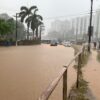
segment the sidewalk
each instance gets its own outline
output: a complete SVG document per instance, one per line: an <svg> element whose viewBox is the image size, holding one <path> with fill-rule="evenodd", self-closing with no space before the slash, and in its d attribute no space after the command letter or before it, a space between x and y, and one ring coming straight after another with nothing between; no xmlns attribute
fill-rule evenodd
<svg viewBox="0 0 100 100"><path fill-rule="evenodd" d="M92 94L96 97L96 100L100 100L100 63L98 62L96 56L97 58L97 52L96 51L92 51L92 55L91 53L89 60L87 64L84 68L83 71L84 75L84 79L88 82L90 83L88 84L90 89L91 89Z"/></svg>

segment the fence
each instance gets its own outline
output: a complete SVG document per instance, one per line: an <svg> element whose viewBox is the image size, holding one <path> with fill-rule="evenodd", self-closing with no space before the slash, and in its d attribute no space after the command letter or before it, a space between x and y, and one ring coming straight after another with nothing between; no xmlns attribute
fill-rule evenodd
<svg viewBox="0 0 100 100"><path fill-rule="evenodd" d="M72 63L72 62L76 60L77 56L78 58L78 62L77 75L76 87L78 88L79 86L79 70L81 66L82 61L82 57L85 57L83 56L82 56L85 52L84 53L85 49L85 44L84 47L83 45L81 49L74 57L67 65L63 67L59 74L52 82L48 87L42 94L38 99L39 100L48 100L50 96L59 82L62 77L63 77L63 100L67 100L67 84L68 86L67 81L67 72L68 68Z"/></svg>

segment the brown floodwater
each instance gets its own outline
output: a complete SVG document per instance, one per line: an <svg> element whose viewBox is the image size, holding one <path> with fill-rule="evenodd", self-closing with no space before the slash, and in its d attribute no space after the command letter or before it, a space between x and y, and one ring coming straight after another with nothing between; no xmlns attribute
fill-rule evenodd
<svg viewBox="0 0 100 100"><path fill-rule="evenodd" d="M37 99L41 94L48 86L51 81L58 75L63 66L64 65L65 65L72 59L74 55L74 51L71 47L57 46L50 46L46 44L42 44L42 45L31 46L27 46L9 47L0 47L0 100L37 100ZM62 100L62 79L60 82L53 93L52 94L50 98L50 100ZM76 74L73 68L74 67L70 67L68 71L68 91L74 82L75 82L76 78Z"/></svg>

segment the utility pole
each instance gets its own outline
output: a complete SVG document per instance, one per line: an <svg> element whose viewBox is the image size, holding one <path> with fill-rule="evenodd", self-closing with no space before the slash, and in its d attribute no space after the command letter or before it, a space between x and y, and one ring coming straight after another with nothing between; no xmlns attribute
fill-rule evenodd
<svg viewBox="0 0 100 100"><path fill-rule="evenodd" d="M17 20L19 16L19 13L15 13L17 14L14 16L16 19L16 29L15 33L16 45L17 47L17 35L18 31L17 33L18 24L17 22L19 22Z"/></svg>
<svg viewBox="0 0 100 100"><path fill-rule="evenodd" d="M17 47L17 36L18 30L17 32L18 25L17 20L19 16L19 13L16 13L16 16L13 17L16 17L16 32L15 33L16 45Z"/></svg>
<svg viewBox="0 0 100 100"><path fill-rule="evenodd" d="M17 45L17 12L16 14L16 47Z"/></svg>
<svg viewBox="0 0 100 100"><path fill-rule="evenodd" d="M88 44L88 52L90 52L91 44L90 46L91 41L91 37L93 33L92 18L92 14L93 8L93 0L91 0L91 4L90 17L90 22L88 30L88 37L89 35Z"/></svg>

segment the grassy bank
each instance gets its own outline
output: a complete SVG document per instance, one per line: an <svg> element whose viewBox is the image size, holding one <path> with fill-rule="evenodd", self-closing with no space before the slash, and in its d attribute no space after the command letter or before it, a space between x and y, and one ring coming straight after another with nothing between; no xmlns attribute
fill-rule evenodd
<svg viewBox="0 0 100 100"><path fill-rule="evenodd" d="M70 93L68 99L69 100L90 100L88 96L87 97L88 93L88 82L86 82L83 78L82 67L83 69L84 65L86 65L88 61L89 55L89 54L85 48L84 47L83 53L81 55L81 65L79 69L79 86L77 89L76 84L77 83L75 83L70 91ZM81 46L77 45L79 46L75 45L73 46L75 53L74 51L75 56L80 50ZM74 67L77 73L78 67L78 58L76 58L75 62L75 66Z"/></svg>
<svg viewBox="0 0 100 100"><path fill-rule="evenodd" d="M68 100L89 100L88 96L87 98L88 88L88 84L82 77L79 81L80 85L79 83L79 88L77 90L76 85L77 84L74 84L71 90L69 95Z"/></svg>
<svg viewBox="0 0 100 100"><path fill-rule="evenodd" d="M97 54L97 59L100 63L100 51L98 51Z"/></svg>

